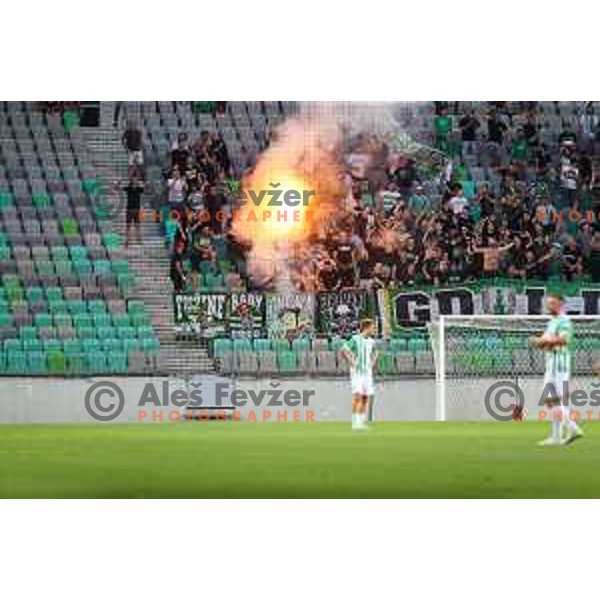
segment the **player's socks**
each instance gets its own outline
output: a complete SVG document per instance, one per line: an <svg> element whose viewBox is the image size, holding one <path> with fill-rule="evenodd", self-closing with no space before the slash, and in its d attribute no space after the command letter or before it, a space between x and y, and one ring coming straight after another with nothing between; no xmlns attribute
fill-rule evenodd
<svg viewBox="0 0 600 600"><path fill-rule="evenodd" d="M358 413L354 412L352 414L352 427L355 428L358 426Z"/></svg>
<svg viewBox="0 0 600 600"><path fill-rule="evenodd" d="M579 430L578 425L576 421L570 418L570 409L565 406L561 406L562 413L563 419L567 427L571 432L575 432Z"/></svg>
<svg viewBox="0 0 600 600"><path fill-rule="evenodd" d="M561 412L555 408L551 412L551 417L552 421L551 426L551 436L554 440L559 441L561 440L561 433L562 427L561 416Z"/></svg>

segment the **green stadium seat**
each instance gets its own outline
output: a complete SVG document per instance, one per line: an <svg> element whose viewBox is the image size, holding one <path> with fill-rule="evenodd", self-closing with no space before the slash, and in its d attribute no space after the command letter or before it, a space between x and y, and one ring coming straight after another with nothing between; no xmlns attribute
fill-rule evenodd
<svg viewBox="0 0 600 600"><path fill-rule="evenodd" d="M272 350L277 353L290 351L290 342L286 339L273 339L271 344Z"/></svg>
<svg viewBox="0 0 600 600"><path fill-rule="evenodd" d="M66 372L71 375L80 375L86 373L85 355L81 352L77 352L79 353L66 354Z"/></svg>
<svg viewBox="0 0 600 600"><path fill-rule="evenodd" d="M82 342L83 351L87 353L88 352L95 352L100 351L101 346L99 340L95 338L85 338Z"/></svg>
<svg viewBox="0 0 600 600"><path fill-rule="evenodd" d="M141 348L145 353L149 354L153 354L159 351L160 345L157 338L145 338L141 340Z"/></svg>
<svg viewBox="0 0 600 600"><path fill-rule="evenodd" d="M0 212L4 211L7 208L12 206L13 204L13 200L11 194L5 192L1 192L0 195Z"/></svg>
<svg viewBox="0 0 600 600"><path fill-rule="evenodd" d="M82 275L91 274L92 270L92 266L90 261L86 259L79 259L73 261L73 269L78 275Z"/></svg>
<svg viewBox="0 0 600 600"><path fill-rule="evenodd" d="M389 351L395 354L407 351L407 340L404 338L391 338L389 346Z"/></svg>
<svg viewBox="0 0 600 600"><path fill-rule="evenodd" d="M119 328L120 327L130 327L130 319L128 313L114 313L112 316L112 320L115 327Z"/></svg>
<svg viewBox="0 0 600 600"><path fill-rule="evenodd" d="M254 339L253 346L255 352L264 352L272 350L271 340L263 338L258 338Z"/></svg>
<svg viewBox="0 0 600 600"><path fill-rule="evenodd" d="M111 273L111 265L110 261L103 259L99 259L94 262L94 268L93 266L94 273L103 275Z"/></svg>
<svg viewBox="0 0 600 600"><path fill-rule="evenodd" d="M129 274L129 265L128 261L124 259L119 259L121 260L116 260L111 262L111 268L114 273L118 275Z"/></svg>
<svg viewBox="0 0 600 600"><path fill-rule="evenodd" d="M98 350L94 350L92 351L87 351L84 353L85 359L85 364L86 372L91 373L103 373L107 372L106 354Z"/></svg>
<svg viewBox="0 0 600 600"><path fill-rule="evenodd" d="M297 353L306 352L310 352L311 348L310 347L310 340L307 338L297 338L292 341L292 349Z"/></svg>
<svg viewBox="0 0 600 600"><path fill-rule="evenodd" d="M22 301L24 298L24 293L22 287L7 287L6 290L8 300L11 304L15 302Z"/></svg>
<svg viewBox="0 0 600 600"><path fill-rule="evenodd" d="M378 355L376 370L382 375L392 375L396 373L396 355L391 352L384 352Z"/></svg>
<svg viewBox="0 0 600 600"><path fill-rule="evenodd" d="M21 350L9 350L7 353L7 361L6 372L10 374L20 374L27 373L28 369L25 352Z"/></svg>
<svg viewBox="0 0 600 600"><path fill-rule="evenodd" d="M19 329L19 335L22 340L27 339L37 339L37 330L35 326L21 326Z"/></svg>
<svg viewBox="0 0 600 600"><path fill-rule="evenodd" d="M54 375L60 375L64 374L67 370L66 358L63 352L59 350L54 350L47 353L47 366L48 372Z"/></svg>
<svg viewBox="0 0 600 600"><path fill-rule="evenodd" d="M4 341L4 349L6 353L22 350L22 341L19 339L12 338L14 339L8 339Z"/></svg>
<svg viewBox="0 0 600 600"><path fill-rule="evenodd" d="M233 340L233 351L237 353L240 352L252 352L252 348L251 341L246 338L237 338Z"/></svg>
<svg viewBox="0 0 600 600"><path fill-rule="evenodd" d="M43 278L49 278L55 275L54 263L48 260L42 260L37 262L36 263L36 270L39 276Z"/></svg>
<svg viewBox="0 0 600 600"><path fill-rule="evenodd" d="M103 242L105 246L108 250L116 250L120 248L122 244L121 237L118 233L111 232L103 235Z"/></svg>
<svg viewBox="0 0 600 600"><path fill-rule="evenodd" d="M51 327L53 322L52 315L47 313L37 313L34 318L35 325L39 328L44 327Z"/></svg>
<svg viewBox="0 0 600 600"><path fill-rule="evenodd" d="M150 324L148 316L144 313L130 313L130 319L131 325L138 328L140 327L149 326Z"/></svg>
<svg viewBox="0 0 600 600"><path fill-rule="evenodd" d="M121 350L114 350L106 354L107 362L107 371L111 373L119 373L119 374L127 372L127 356L125 352Z"/></svg>
<svg viewBox="0 0 600 600"><path fill-rule="evenodd" d="M138 300L129 300L127 307L128 313L133 314L146 313L146 308L143 302Z"/></svg>
<svg viewBox="0 0 600 600"><path fill-rule="evenodd" d="M130 326L121 326L123 327L118 327L116 328L117 332L117 336L121 339L130 338L134 338L136 337L136 333L134 328Z"/></svg>
<svg viewBox="0 0 600 600"><path fill-rule="evenodd" d="M108 337L100 339L101 347L102 350L108 353L112 352L123 351L123 344L121 339L115 338Z"/></svg>
<svg viewBox="0 0 600 600"><path fill-rule="evenodd" d="M55 260L54 262L55 272L58 277L66 277L70 276L73 272L73 270L71 262L67 260Z"/></svg>
<svg viewBox="0 0 600 600"><path fill-rule="evenodd" d="M57 352L62 352L63 348L63 344L61 340L55 339L45 339L42 343L44 350L48 352L52 351Z"/></svg>
<svg viewBox="0 0 600 600"><path fill-rule="evenodd" d="M114 328L111 326L96 327L97 332L97 336L99 340L110 339L116 337Z"/></svg>
<svg viewBox="0 0 600 600"><path fill-rule="evenodd" d="M91 314L85 313L74 314L73 323L76 328L79 329L83 327L93 327L93 319Z"/></svg>
<svg viewBox="0 0 600 600"><path fill-rule="evenodd" d="M62 220L61 224L63 233L65 237L73 237L79 233L79 228L76 220L70 217L67 217Z"/></svg>
<svg viewBox="0 0 600 600"><path fill-rule="evenodd" d="M42 343L40 339L34 338L26 338L22 340L22 345L23 349L27 352L34 351L42 351Z"/></svg>
<svg viewBox="0 0 600 600"><path fill-rule="evenodd" d="M38 287L30 287L26 289L25 296L28 303L38 302L43 299L44 294L42 288Z"/></svg>
<svg viewBox="0 0 600 600"><path fill-rule="evenodd" d="M48 302L57 302L63 300L63 293L62 288L56 287L49 287L45 289L45 294Z"/></svg>
<svg viewBox="0 0 600 600"><path fill-rule="evenodd" d="M279 372L283 374L295 374L298 370L298 357L295 351L287 350L289 351L283 351L277 352L277 361Z"/></svg>
<svg viewBox="0 0 600 600"><path fill-rule="evenodd" d="M113 322L112 321L110 314L101 312L97 312L92 314L93 323L97 328L104 327L112 327Z"/></svg>
<svg viewBox="0 0 600 600"><path fill-rule="evenodd" d="M340 351L344 344L345 344L346 340L340 337L335 337L330 340L330 350L336 353Z"/></svg>
<svg viewBox="0 0 600 600"><path fill-rule="evenodd" d="M71 316L62 312L60 313L55 313L55 311L51 311L53 312L53 322L55 327L70 327L73 325Z"/></svg>
<svg viewBox="0 0 600 600"><path fill-rule="evenodd" d="M231 353L233 344L231 339L225 338L216 338L213 342L213 355L218 358L226 355Z"/></svg>
<svg viewBox="0 0 600 600"><path fill-rule="evenodd" d="M27 360L27 370L29 374L37 374L41 375L46 373L46 357L45 353L40 350L32 350L26 352Z"/></svg>
<svg viewBox="0 0 600 600"><path fill-rule="evenodd" d="M424 351L428 349L426 340L420 337L413 337L408 340L407 346L407 350L414 354Z"/></svg>
<svg viewBox="0 0 600 600"><path fill-rule="evenodd" d="M101 299L94 299L88 301L88 307L90 312L95 313L105 313L107 310L106 302Z"/></svg>
<svg viewBox="0 0 600 600"><path fill-rule="evenodd" d="M63 300L53 301L49 302L48 307L52 314L64 314L68 313L69 309L67 302Z"/></svg>
<svg viewBox="0 0 600 600"><path fill-rule="evenodd" d="M154 332L152 327L150 326L142 326L137 328L137 337L140 339L149 338L154 337Z"/></svg>
<svg viewBox="0 0 600 600"><path fill-rule="evenodd" d="M48 195L44 194L34 193L32 196L32 204L37 208L47 208L52 205L51 199Z"/></svg>
<svg viewBox="0 0 600 600"><path fill-rule="evenodd" d="M77 331L79 336L83 339L91 339L96 338L96 328L92 326L83 326L77 329Z"/></svg>
<svg viewBox="0 0 600 600"><path fill-rule="evenodd" d="M119 287L123 292L127 293L127 290L133 285L134 279L132 275L128 273L121 273L117 275L117 283Z"/></svg>
<svg viewBox="0 0 600 600"><path fill-rule="evenodd" d="M64 351L67 356L69 356L83 352L82 351L82 344L80 340L64 340Z"/></svg>
<svg viewBox="0 0 600 600"><path fill-rule="evenodd" d="M85 246L78 245L70 246L70 252L71 258L73 262L80 261L84 261L88 259L88 252Z"/></svg>
<svg viewBox="0 0 600 600"><path fill-rule="evenodd" d="M121 340L124 352L128 353L132 351L139 351L141 348L141 341L136 338L128 338Z"/></svg>
<svg viewBox="0 0 600 600"><path fill-rule="evenodd" d="M66 261L70 263L68 248L65 246L53 246L50 250L53 259L55 264L60 261L64 262Z"/></svg>

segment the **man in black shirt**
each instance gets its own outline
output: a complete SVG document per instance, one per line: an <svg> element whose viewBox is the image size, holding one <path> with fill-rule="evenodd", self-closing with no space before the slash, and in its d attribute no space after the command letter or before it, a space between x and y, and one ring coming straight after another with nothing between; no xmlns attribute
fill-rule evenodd
<svg viewBox="0 0 600 600"><path fill-rule="evenodd" d="M134 121L129 121L127 127L127 128L122 137L122 143L128 154L128 163L130 172L136 167L142 168L144 163L142 148L142 136L141 132Z"/></svg>
<svg viewBox="0 0 600 600"><path fill-rule="evenodd" d="M488 140L493 143L500 145L502 145L504 141L504 135L508 128L499 116L495 110L492 110L488 117Z"/></svg>
<svg viewBox="0 0 600 600"><path fill-rule="evenodd" d="M178 239L174 245L173 253L171 257L170 275L175 293L181 293L184 291L187 279L185 271L183 267L183 261L185 253L185 243L183 239Z"/></svg>
<svg viewBox="0 0 600 600"><path fill-rule="evenodd" d="M478 119L477 119L473 110L469 110L467 114L461 118L459 122L459 126L462 132L462 142L472 142L476 141L477 130L479 129L480 123Z"/></svg>
<svg viewBox="0 0 600 600"><path fill-rule="evenodd" d="M318 265L318 279L319 291L334 291L337 289L338 281L338 276L335 263L330 257L325 257Z"/></svg>
<svg viewBox="0 0 600 600"><path fill-rule="evenodd" d="M349 235L345 233L341 236L340 241L335 249L334 256L336 263L337 270L342 288L354 288L356 285L356 276L354 267L355 257L354 247Z"/></svg>
<svg viewBox="0 0 600 600"><path fill-rule="evenodd" d="M133 166L128 184L124 189L127 197L126 216L126 236L125 247L128 247L132 240L132 230L135 230L135 235L137 242L141 244L140 218L141 196L144 190L144 185L139 176L139 172L138 167Z"/></svg>

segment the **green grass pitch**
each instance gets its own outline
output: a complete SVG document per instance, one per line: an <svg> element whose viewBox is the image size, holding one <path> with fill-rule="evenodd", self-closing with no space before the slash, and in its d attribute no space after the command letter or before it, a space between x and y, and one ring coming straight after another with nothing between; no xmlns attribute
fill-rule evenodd
<svg viewBox="0 0 600 600"><path fill-rule="evenodd" d="M600 459L600 423L585 424L586 437L567 447L537 447L535 443L545 437L549 429L548 423L375 423L370 432L352 432L349 423L218 423L214 422L146 425L66 426L0 426L0 497L35 498L272 498L481 498L600 497L600 479L595 475Z"/></svg>

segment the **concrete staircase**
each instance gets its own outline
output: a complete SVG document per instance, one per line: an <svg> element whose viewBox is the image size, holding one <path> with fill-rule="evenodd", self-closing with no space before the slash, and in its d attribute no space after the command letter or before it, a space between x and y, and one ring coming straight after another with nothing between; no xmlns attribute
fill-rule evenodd
<svg viewBox="0 0 600 600"><path fill-rule="evenodd" d="M187 341L177 340L175 335L172 296L172 286L169 276L169 256L159 224L148 218L141 223L142 245L134 244L123 250L124 256L128 259L135 278L135 284L130 293L130 298L142 300L146 305L161 346L161 367L166 373L186 376L196 373L214 371L214 364L208 353L205 343L191 340ZM114 185L118 182L125 182L127 177L127 159L126 152L121 143L122 131L113 127L113 102L101 103L101 127L97 128L80 129L76 134L86 144L99 175ZM119 232L124 240L126 226L124 209L113 222L105 224L105 230ZM142 197L142 207L150 211L158 208L161 201L149 192Z"/></svg>

